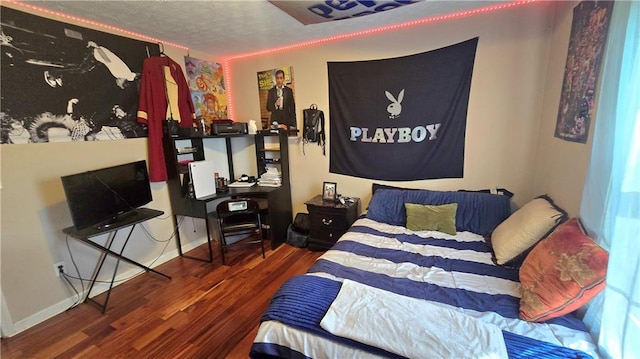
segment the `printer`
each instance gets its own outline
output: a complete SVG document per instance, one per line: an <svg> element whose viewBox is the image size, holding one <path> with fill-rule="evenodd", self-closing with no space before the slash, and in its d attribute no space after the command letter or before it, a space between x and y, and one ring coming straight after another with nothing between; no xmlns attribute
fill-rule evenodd
<svg viewBox="0 0 640 359"><path fill-rule="evenodd" d="M241 134L248 134L248 124L243 122L234 122L230 120L214 120L211 124L211 135Z"/></svg>

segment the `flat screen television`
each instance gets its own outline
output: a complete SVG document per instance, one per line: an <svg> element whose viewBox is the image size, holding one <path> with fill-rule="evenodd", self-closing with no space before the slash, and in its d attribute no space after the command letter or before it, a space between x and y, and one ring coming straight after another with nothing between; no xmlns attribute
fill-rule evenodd
<svg viewBox="0 0 640 359"><path fill-rule="evenodd" d="M64 190L73 223L76 229L82 229L92 227L99 229L108 227L126 215L135 214L138 208L152 201L151 189L145 160L120 165L88 171L61 177Z"/></svg>

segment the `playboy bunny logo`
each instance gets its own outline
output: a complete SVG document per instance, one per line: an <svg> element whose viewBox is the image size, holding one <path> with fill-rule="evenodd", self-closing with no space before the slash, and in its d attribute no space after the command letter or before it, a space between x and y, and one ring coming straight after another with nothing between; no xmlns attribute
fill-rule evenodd
<svg viewBox="0 0 640 359"><path fill-rule="evenodd" d="M397 101L396 98L390 93L391 92L385 91L386 96L392 103L388 105L387 110L390 114L389 118L392 119L399 117L402 110L401 102L402 102L404 95L404 89L402 89L399 94Z"/></svg>

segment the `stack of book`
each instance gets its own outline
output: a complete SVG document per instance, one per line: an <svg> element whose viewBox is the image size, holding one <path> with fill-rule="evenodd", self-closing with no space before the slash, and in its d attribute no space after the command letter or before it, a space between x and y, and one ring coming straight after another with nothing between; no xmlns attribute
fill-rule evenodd
<svg viewBox="0 0 640 359"><path fill-rule="evenodd" d="M282 179L280 174L277 168L272 167L268 167L266 172L258 179L258 185L261 186L278 187L282 185Z"/></svg>

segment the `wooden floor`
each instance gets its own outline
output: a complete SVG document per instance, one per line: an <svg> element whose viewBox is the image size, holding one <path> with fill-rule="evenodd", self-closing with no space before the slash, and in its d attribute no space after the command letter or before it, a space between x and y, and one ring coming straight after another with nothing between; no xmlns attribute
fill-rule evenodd
<svg viewBox="0 0 640 359"><path fill-rule="evenodd" d="M230 248L227 257L227 265L222 266L219 257L215 256L213 264L180 257L158 266L156 270L171 276L172 281L152 273L144 274L113 288L106 313L102 314L96 306L84 303L13 337L1 340L1 359L16 358L247 358L250 346L257 331L260 317L265 310L272 295L286 279L305 272L321 253L293 247L284 244L275 250L267 249L267 258L263 260L257 246L238 246ZM205 255L204 246L187 253L191 255ZM95 299L103 301L104 293Z"/></svg>

